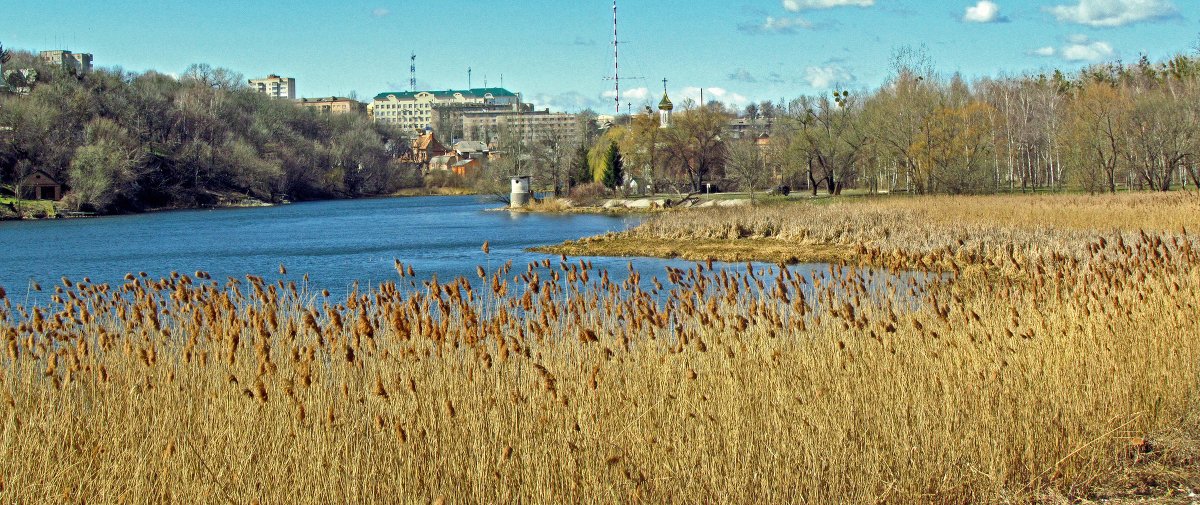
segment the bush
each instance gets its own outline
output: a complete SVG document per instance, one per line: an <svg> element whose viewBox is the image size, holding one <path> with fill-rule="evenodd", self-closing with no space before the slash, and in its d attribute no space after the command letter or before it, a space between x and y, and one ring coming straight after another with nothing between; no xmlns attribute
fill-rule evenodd
<svg viewBox="0 0 1200 505"><path fill-rule="evenodd" d="M462 176L450 171L436 170L429 173L424 176L424 186L428 188L438 188L442 187L463 188L468 187L468 185Z"/></svg>
<svg viewBox="0 0 1200 505"><path fill-rule="evenodd" d="M609 196L609 191L603 183L593 182L577 186L570 191L570 197L577 206L593 206L598 205Z"/></svg>

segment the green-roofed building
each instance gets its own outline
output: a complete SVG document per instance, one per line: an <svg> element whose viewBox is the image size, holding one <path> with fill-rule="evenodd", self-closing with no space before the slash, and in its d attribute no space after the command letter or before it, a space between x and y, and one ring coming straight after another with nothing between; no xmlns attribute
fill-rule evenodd
<svg viewBox="0 0 1200 505"><path fill-rule="evenodd" d="M476 104L489 107L517 107L520 100L518 95L506 89L493 87L457 90L423 91L404 91L386 92L376 95L369 107L369 113L375 122L397 126L410 131L417 131L433 127L434 108L447 105L459 105L466 106Z"/></svg>

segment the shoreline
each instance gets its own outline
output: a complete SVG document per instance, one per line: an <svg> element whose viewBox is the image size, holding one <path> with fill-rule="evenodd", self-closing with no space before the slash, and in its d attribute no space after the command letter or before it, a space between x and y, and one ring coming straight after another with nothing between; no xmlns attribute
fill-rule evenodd
<svg viewBox="0 0 1200 505"><path fill-rule="evenodd" d="M395 193L384 195L365 196L349 198L331 198L299 201L285 200L278 202L269 202L256 199L246 199L233 203L212 205L155 207L137 211L110 213L99 213L56 211L55 215L44 215L40 217L14 215L6 213L0 213L0 221L34 221L68 219L80 219L165 212L195 210L214 210L273 207L305 202L311 202L392 198L433 197L472 196L479 195L475 191L467 189L451 188L411 188L415 191L403 190Z"/></svg>

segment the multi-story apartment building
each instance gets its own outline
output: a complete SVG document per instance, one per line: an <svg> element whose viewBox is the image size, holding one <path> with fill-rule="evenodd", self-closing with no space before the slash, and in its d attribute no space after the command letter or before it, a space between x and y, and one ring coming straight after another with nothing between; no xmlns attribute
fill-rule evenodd
<svg viewBox="0 0 1200 505"><path fill-rule="evenodd" d="M547 109L539 111L504 110L463 111L464 140L481 141L491 144L495 142L502 132L520 136L525 143L529 144L547 140L558 140L562 141L575 139L583 134L583 126L576 114L562 113L553 113Z"/></svg>
<svg viewBox="0 0 1200 505"><path fill-rule="evenodd" d="M367 104L350 98L340 97L324 97L322 98L306 98L302 99L297 103L304 107L313 109L319 112L334 114L344 114L349 113L366 115Z"/></svg>
<svg viewBox="0 0 1200 505"><path fill-rule="evenodd" d="M420 91L410 92L387 92L378 94L368 107L368 112L376 123L395 125L407 131L417 131L433 127L434 107L458 104L479 104L496 107L515 107L520 102L519 96L503 88L477 88L466 90Z"/></svg>
<svg viewBox="0 0 1200 505"><path fill-rule="evenodd" d="M251 89L275 98L284 98L294 100L296 97L296 83L294 78L285 78L275 74L270 74L267 78L253 79L248 81Z"/></svg>
<svg viewBox="0 0 1200 505"><path fill-rule="evenodd" d="M75 53L65 50L51 50L40 52L40 57L43 63L50 65L58 66L77 75L83 75L91 72L93 67L92 65L93 55L88 53Z"/></svg>

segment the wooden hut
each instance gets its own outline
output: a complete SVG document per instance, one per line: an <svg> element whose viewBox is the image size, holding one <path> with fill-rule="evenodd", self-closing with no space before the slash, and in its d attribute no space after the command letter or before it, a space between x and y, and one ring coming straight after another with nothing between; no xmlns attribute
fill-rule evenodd
<svg viewBox="0 0 1200 505"><path fill-rule="evenodd" d="M61 199L63 194L63 185L43 170L37 170L21 179L17 186L23 198L34 200L51 200L56 201Z"/></svg>

